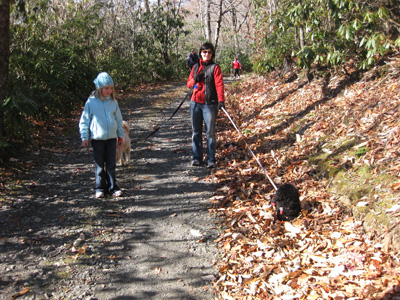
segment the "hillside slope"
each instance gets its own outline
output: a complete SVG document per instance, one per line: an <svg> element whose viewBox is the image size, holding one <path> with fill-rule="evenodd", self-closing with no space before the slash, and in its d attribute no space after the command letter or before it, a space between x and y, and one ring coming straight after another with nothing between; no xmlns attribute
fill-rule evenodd
<svg viewBox="0 0 400 300"><path fill-rule="evenodd" d="M303 211L299 218L291 222L276 222L273 217L273 209L270 203L275 191L262 170L247 149L245 144L227 118L221 114L218 122L219 138L219 168L210 178L220 186L213 199L216 205L214 212L222 219L224 231L217 241L223 257L219 267L219 275L215 287L223 299L334 299L373 299L392 298L399 287L399 263L397 253L399 247L400 129L399 95L400 57L390 57L374 69L364 73L349 69L349 74L337 75L325 74L310 81L299 78L294 70L283 79L273 74L268 77L253 76L231 85L228 89L227 110L239 127L249 145L276 184L291 182L300 190Z"/></svg>

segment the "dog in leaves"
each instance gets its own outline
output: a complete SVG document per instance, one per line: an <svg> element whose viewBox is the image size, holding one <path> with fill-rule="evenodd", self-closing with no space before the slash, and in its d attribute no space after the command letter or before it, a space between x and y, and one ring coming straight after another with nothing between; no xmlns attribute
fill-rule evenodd
<svg viewBox="0 0 400 300"><path fill-rule="evenodd" d="M275 196L272 200L272 204L276 209L276 216L278 220L284 221L288 221L293 219L297 217L301 211L301 207L299 198L300 196L298 190L291 184L286 183L280 186L276 192Z"/></svg>

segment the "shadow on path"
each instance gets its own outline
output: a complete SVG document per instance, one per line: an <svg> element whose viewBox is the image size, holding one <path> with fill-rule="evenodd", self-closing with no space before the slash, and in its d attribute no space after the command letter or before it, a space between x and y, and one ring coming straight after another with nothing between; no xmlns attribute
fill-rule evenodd
<svg viewBox="0 0 400 300"><path fill-rule="evenodd" d="M21 291L28 290L20 299L202 299L212 299L210 282L216 271L211 264L217 253L213 243L217 234L212 217L208 213L208 200L214 188L206 179L210 171L202 167L190 167L191 135L189 101L185 102L177 114L149 139L144 138L160 120L170 116L187 92L183 84L176 84L161 90L156 90L140 98L125 98L120 104L124 119L131 123L132 159L130 165L117 167L117 180L125 193L124 197L117 199L108 198L99 200L93 198L94 170L91 150L81 149L77 123L76 130L71 136L55 138L53 147L39 149L37 153L21 159L21 163L26 164L33 159L34 167L25 173L21 172L20 188L3 199L0 211L1 236L0 241L0 280L1 298L9 299ZM46 157L46 162L40 163L40 157Z"/></svg>

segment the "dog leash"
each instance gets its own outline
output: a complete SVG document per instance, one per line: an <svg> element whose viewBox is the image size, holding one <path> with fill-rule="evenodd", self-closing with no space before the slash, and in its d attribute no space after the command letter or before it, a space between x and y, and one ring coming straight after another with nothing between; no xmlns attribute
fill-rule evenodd
<svg viewBox="0 0 400 300"><path fill-rule="evenodd" d="M276 191L277 190L278 190L277 186L274 183L264 168L259 160L249 146L246 141L244 137L232 119L223 106L222 109L227 116L230 121L239 134L242 139L244 140L245 144L250 152L257 162Z"/></svg>
<svg viewBox="0 0 400 300"><path fill-rule="evenodd" d="M144 138L146 139L153 135L154 134L173 117L177 112L183 104L188 96L190 93L191 95L192 90L190 90L183 99L179 105L170 117L154 130L148 135Z"/></svg>

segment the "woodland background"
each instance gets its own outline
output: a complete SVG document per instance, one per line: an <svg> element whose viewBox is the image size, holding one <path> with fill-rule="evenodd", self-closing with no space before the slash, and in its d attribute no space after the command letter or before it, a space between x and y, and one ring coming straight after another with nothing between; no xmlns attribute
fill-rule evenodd
<svg viewBox="0 0 400 300"><path fill-rule="evenodd" d="M189 1L109 0L55 1L45 0L0 0L0 135L0 156L2 161L6 161L12 148L24 142L34 140L34 124L65 115L82 106L93 88L93 79L100 70L109 72L117 84L117 89L124 90L150 82L183 78L187 76L185 65L186 58L192 47L197 49L205 41L213 41L217 50L216 59L226 74L230 72L232 58L237 55L243 66L243 71L265 74L280 68L284 74L294 64L305 70L309 78L314 70L346 70L343 65L349 61L355 62L358 69L367 69L373 66L380 57L399 50L400 6L397 0L370 1L350 0L300 0L296 1L276 0L193 0Z"/></svg>

